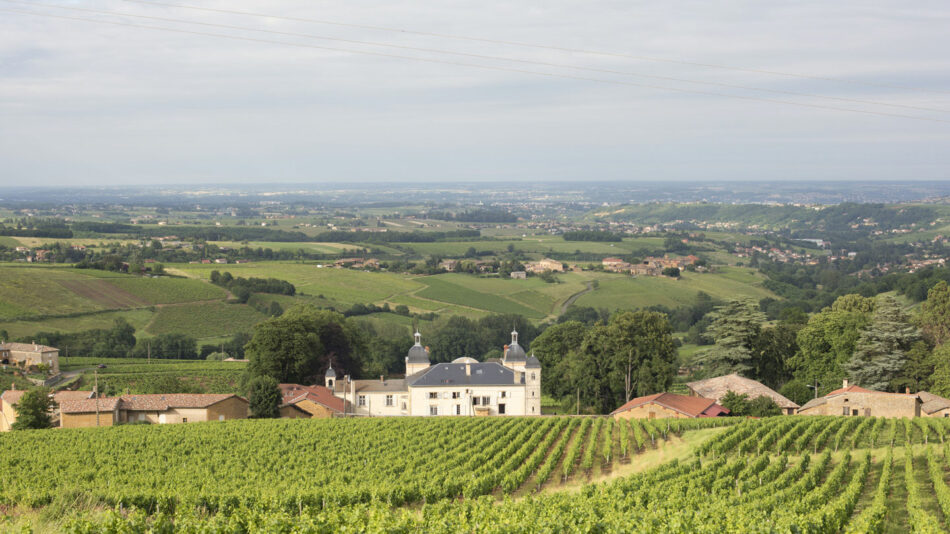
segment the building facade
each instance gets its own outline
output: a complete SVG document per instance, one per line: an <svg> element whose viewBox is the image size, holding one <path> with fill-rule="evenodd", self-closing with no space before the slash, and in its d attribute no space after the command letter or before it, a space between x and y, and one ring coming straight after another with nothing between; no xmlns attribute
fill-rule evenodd
<svg viewBox="0 0 950 534"><path fill-rule="evenodd" d="M59 373L59 364L58 360L59 352L57 348L34 344L18 343L9 343L0 343L0 362L4 365L16 365L25 368L40 365L46 365L53 374Z"/></svg>
<svg viewBox="0 0 950 534"><path fill-rule="evenodd" d="M518 343L517 331L512 333L512 343L505 348L501 361L480 362L471 358L458 358L450 363L431 364L428 349L421 344L421 334L415 333L415 340L406 357L406 377L399 379L381 377L377 380L337 380L332 368L327 371L326 387L332 389L336 396L347 401L346 405L347 415L378 416L520 416L541 414L541 365L534 356L527 356Z"/></svg>

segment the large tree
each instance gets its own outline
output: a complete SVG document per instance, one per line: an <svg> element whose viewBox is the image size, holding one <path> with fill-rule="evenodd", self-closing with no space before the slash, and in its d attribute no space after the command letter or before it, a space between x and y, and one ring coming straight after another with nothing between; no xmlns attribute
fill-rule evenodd
<svg viewBox="0 0 950 534"><path fill-rule="evenodd" d="M611 317L607 329L610 352L610 366L613 378L623 385L623 396L625 401L629 401L632 397L646 395L662 391L669 387L676 370L677 351L672 338L672 329L665 315L657 312L639 311L618 313Z"/></svg>
<svg viewBox="0 0 950 534"><path fill-rule="evenodd" d="M801 324L781 322L774 326L762 329L753 344L753 355L752 362L753 366L752 377L757 380L772 388L777 388L791 378L791 373L788 367L788 362L794 357L798 350L797 335L802 326Z"/></svg>
<svg viewBox="0 0 950 534"><path fill-rule="evenodd" d="M269 376L283 383L316 383L331 363L338 373L355 375L360 370L356 355L362 344L362 339L354 328L338 313L304 305L291 309L281 316L267 320L256 327L252 338L245 348L249 361L248 369L250 377Z"/></svg>
<svg viewBox="0 0 950 534"><path fill-rule="evenodd" d="M540 361L543 373L542 386L542 391L557 398L561 398L574 392L567 378L570 354L579 351L587 332L587 325L577 321L568 321L548 328L530 343L530 350Z"/></svg>
<svg viewBox="0 0 950 534"><path fill-rule="evenodd" d="M899 305L892 297L884 296L879 299L875 307L872 321L862 332L856 344L854 353L846 366L846 370L853 381L864 387L877 390L887 390L893 381L899 377L907 360L907 354L914 342L921 338L918 329L910 323L908 318Z"/></svg>
<svg viewBox="0 0 950 534"><path fill-rule="evenodd" d="M918 317L918 323L924 336L935 345L941 345L950 340L950 286L944 281L940 281L928 291L927 300L922 303Z"/></svg>
<svg viewBox="0 0 950 534"><path fill-rule="evenodd" d="M868 302L872 300L856 295L847 295L838 299L833 305L812 316L804 327L797 334L798 353L788 363L796 379L806 384L812 385L817 381L819 396L839 387L846 374L843 366L849 362L861 333L870 320L870 316Z"/></svg>
<svg viewBox="0 0 950 534"><path fill-rule="evenodd" d="M737 299L729 301L708 314L712 321L706 332L714 339L715 345L703 353L697 360L704 364L706 372L711 376L736 373L746 376L755 374L753 349L755 341L766 318L755 302L749 299Z"/></svg>
<svg viewBox="0 0 950 534"><path fill-rule="evenodd" d="M34 429L42 429L51 427L52 423L52 419L51 414L56 402L50 397L50 391L46 388L38 388L27 391L23 394L16 405L17 418L11 426L13 430Z"/></svg>

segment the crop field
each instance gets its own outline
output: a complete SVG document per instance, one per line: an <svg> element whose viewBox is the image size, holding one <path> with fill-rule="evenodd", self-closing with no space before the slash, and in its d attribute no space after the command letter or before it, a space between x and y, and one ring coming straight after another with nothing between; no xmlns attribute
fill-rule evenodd
<svg viewBox="0 0 950 534"><path fill-rule="evenodd" d="M115 319L122 318L129 322L135 329L138 336L153 317L155 312L149 308L118 311L108 311L79 315L74 317L46 318L40 321L8 321L0 322L0 330L7 330L12 340L33 335L38 332L74 332L92 329L108 329L113 327Z"/></svg>
<svg viewBox="0 0 950 534"><path fill-rule="evenodd" d="M620 242L613 243L580 241L566 241L560 236L530 235L519 239L488 241L458 241L423 243L397 243L400 247L411 250L420 255L443 255L456 256L464 254L471 246L478 251L490 251L497 254L506 251L509 245L520 251L533 254L540 257L549 252L564 253L572 253L577 252L608 255L613 254L620 255L643 249L653 250L663 248L664 239L660 237L625 238Z"/></svg>
<svg viewBox="0 0 950 534"><path fill-rule="evenodd" d="M218 302L190 303L166 306L158 309L153 319L145 328L148 333L154 335L170 333L184 334L199 339L224 336L240 332L250 332L254 325L266 319L266 316L247 305Z"/></svg>
<svg viewBox="0 0 950 534"><path fill-rule="evenodd" d="M662 305L674 308L694 300L697 293L702 291L718 299L727 299L745 296L756 300L775 295L761 286L761 278L747 269L739 268L721 267L714 273L695 273L685 272L678 280L665 277L634 277L614 275L605 275L600 279L598 289L579 298L576 303L582 306L603 307L611 310Z"/></svg>
<svg viewBox="0 0 950 534"><path fill-rule="evenodd" d="M109 272L61 267L31 266L4 264L0 266L0 321L28 317L77 314L108 310L135 308L166 303L195 301L224 298L224 292L219 288L194 280L163 277L159 278L148 278Z"/></svg>
<svg viewBox="0 0 950 534"><path fill-rule="evenodd" d="M344 251L350 251L356 253L365 249L365 246L343 243L319 242L275 242L253 241L247 243L232 241L209 241L209 243L222 247L228 247L236 249L246 246L253 248L269 248L273 250L283 250L296 251L301 249L310 253L338 254Z"/></svg>
<svg viewBox="0 0 950 534"><path fill-rule="evenodd" d="M447 418L242 421L12 433L0 436L6 454L0 457L0 501L21 510L50 508L67 511L59 527L81 532L99 531L138 532L176 529L180 531L545 532L579 531L590 532L655 532L947 532L950 515L950 422L937 418L889 419L865 417L785 417L763 419L617 420L601 417L499 418ZM74 495L84 495L77 509Z"/></svg>
<svg viewBox="0 0 950 534"><path fill-rule="evenodd" d="M65 371L83 370L76 387L91 390L98 379L100 390L107 394L125 394L163 393L170 391L189 393L229 393L246 394L240 384L246 366L245 362L231 362L196 360L185 360L114 358L72 357L61 361L61 369ZM99 363L106 364L105 368L96 368ZM94 370L99 376L93 376Z"/></svg>

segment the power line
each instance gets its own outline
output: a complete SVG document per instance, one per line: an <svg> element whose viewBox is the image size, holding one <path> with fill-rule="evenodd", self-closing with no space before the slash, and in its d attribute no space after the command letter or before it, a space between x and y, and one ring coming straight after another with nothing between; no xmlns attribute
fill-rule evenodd
<svg viewBox="0 0 950 534"><path fill-rule="evenodd" d="M19 10L0 7L0 12L10 13L117 26L161 31L242 41L348 53L416 61L430 63L527 74L547 77L660 90L680 93L722 97L741 100L781 104L816 109L828 110L942 123L950 123L950 120L840 107L733 94L613 80L506 67L410 56L386 53L273 40L181 29L103 20Z"/></svg>
<svg viewBox="0 0 950 534"><path fill-rule="evenodd" d="M319 19L273 15L243 11L193 6L181 4L139 0L122 0L128 2L147 5L179 8L245 16L260 17L283 20L364 29L458 40L488 43L565 52L614 57L646 61L695 66L709 68L831 82L855 85L945 94L950 94L950 91L937 89L872 82L865 82L840 78L725 65L721 64L691 61L595 50L536 44L516 41L410 30L392 27L349 23Z"/></svg>
<svg viewBox="0 0 950 534"><path fill-rule="evenodd" d="M860 104L945 113L950 113L950 110L920 106L890 103L856 98L830 96L818 94L767 88L666 76L660 76L634 72L557 63L489 55L459 52L437 49L322 36L313 34L254 28L250 27L187 20L77 7L63 6L17 0L0 0L4 2L99 14L145 19L165 22L180 23L242 31L247 31L347 43L458 56L465 57L569 69L608 74L612 74L659 80L754 91L791 96L805 97Z"/></svg>

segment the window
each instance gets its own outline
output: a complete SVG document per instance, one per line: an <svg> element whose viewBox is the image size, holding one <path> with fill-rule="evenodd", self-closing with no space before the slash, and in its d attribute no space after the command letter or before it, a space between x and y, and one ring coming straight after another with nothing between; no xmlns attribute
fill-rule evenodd
<svg viewBox="0 0 950 534"><path fill-rule="evenodd" d="M532 391L531 396L534 397L535 395L535 391Z"/></svg>
<svg viewBox="0 0 950 534"><path fill-rule="evenodd" d="M359 394L357 403L359 407L365 407L366 405L366 396L364 395L360 395Z"/></svg>
<svg viewBox="0 0 950 534"><path fill-rule="evenodd" d="M946 418L950 417L950 413L945 413L944 416Z"/></svg>
<svg viewBox="0 0 950 534"><path fill-rule="evenodd" d="M474 405L479 405L480 397L479 397L476 396L472 398L473 404Z"/></svg>
<svg viewBox="0 0 950 534"><path fill-rule="evenodd" d="M460 404L456 404L455 407L455 415L461 415L461 406Z"/></svg>
<svg viewBox="0 0 950 534"><path fill-rule="evenodd" d="M430 399L438 399L438 393L436 392L429 392L428 397Z"/></svg>
<svg viewBox="0 0 950 534"><path fill-rule="evenodd" d="M536 380L536 373L531 372L530 379L532 381Z"/></svg>
<svg viewBox="0 0 950 534"><path fill-rule="evenodd" d="M506 391L501 391L500 396L502 398L506 398Z"/></svg>
<svg viewBox="0 0 950 534"><path fill-rule="evenodd" d="M333 380L331 379L330 378L327 382L327 387L329 388L333 388Z"/></svg>
<svg viewBox="0 0 950 534"><path fill-rule="evenodd" d="M393 395L386 395L385 400L385 406L390 407L394 406L394 399Z"/></svg>
<svg viewBox="0 0 950 534"><path fill-rule="evenodd" d="M535 408L533 405L531 408L531 412L533 413L535 412Z"/></svg>
<svg viewBox="0 0 950 534"><path fill-rule="evenodd" d="M219 421L223 421L225 420L225 416L223 415L219 415L218 421L219 419Z"/></svg>
<svg viewBox="0 0 950 534"><path fill-rule="evenodd" d="M187 423L188 421L188 419L186 418L182 418L182 423Z"/></svg>
<svg viewBox="0 0 950 534"><path fill-rule="evenodd" d="M858 416L859 414L859 410L857 409L853 409L851 415L854 416Z"/></svg>
<svg viewBox="0 0 950 534"><path fill-rule="evenodd" d="M506 405L503 403L499 403L498 408L498 413L500 414L504 414L507 412L505 411Z"/></svg>
<svg viewBox="0 0 950 534"><path fill-rule="evenodd" d="M488 396L483 396L482 399L482 404L486 406L490 405L490 397Z"/></svg>
<svg viewBox="0 0 950 534"><path fill-rule="evenodd" d="M846 415L845 416L849 415L850 411L849 407L848 406L844 406L842 409L842 415Z"/></svg>
<svg viewBox="0 0 950 534"><path fill-rule="evenodd" d="M650 411L648 415L648 419L656 419L656 412L652 411Z"/></svg>
<svg viewBox="0 0 950 534"><path fill-rule="evenodd" d="M437 416L438 414L438 406L430 406L429 409L429 415L433 416Z"/></svg>
<svg viewBox="0 0 950 534"><path fill-rule="evenodd" d="M452 399L459 399L461 395L460 392L452 392Z"/></svg>

